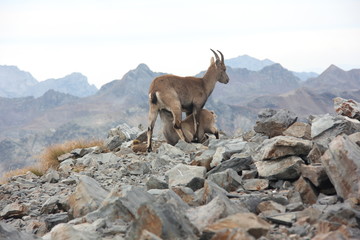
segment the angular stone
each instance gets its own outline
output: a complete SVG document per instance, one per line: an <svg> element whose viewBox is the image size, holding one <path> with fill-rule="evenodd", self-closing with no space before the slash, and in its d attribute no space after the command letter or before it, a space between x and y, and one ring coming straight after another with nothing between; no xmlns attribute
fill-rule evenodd
<svg viewBox="0 0 360 240"><path fill-rule="evenodd" d="M79 183L75 190L75 192L69 196L68 202L71 209L71 212L74 217L80 217L85 215L88 213L97 209L108 194L108 192L102 188L98 182L92 178L85 176L79 176Z"/></svg>
<svg viewBox="0 0 360 240"><path fill-rule="evenodd" d="M246 142L244 141L240 138L235 138L233 139L211 139L208 146L210 150L211 149L217 150L218 148L222 149L222 147L225 148L222 154L222 156L223 160L227 160L231 158L232 155L237 153L241 153L245 156L242 157L245 157L250 156L253 150L253 143Z"/></svg>
<svg viewBox="0 0 360 240"><path fill-rule="evenodd" d="M215 232L221 231L227 229L234 229L238 228L245 231L256 238L259 238L266 235L270 229L271 225L262 219L258 217L252 213L238 213L219 220L216 222L208 226L204 230L204 232Z"/></svg>
<svg viewBox="0 0 360 240"><path fill-rule="evenodd" d="M49 234L51 240L64 240L68 239L87 240L96 240L100 239L100 236L95 232L91 231L82 231L78 230L73 226L69 224L64 223L60 223L53 228Z"/></svg>
<svg viewBox="0 0 360 240"><path fill-rule="evenodd" d="M154 189L166 189L168 188L168 184L166 182L162 181L155 177L154 176L150 176L150 177L146 183L147 190Z"/></svg>
<svg viewBox="0 0 360 240"><path fill-rule="evenodd" d="M191 166L183 164L179 164L174 167L166 172L166 176L168 176L169 180L169 186L181 185L185 185L189 183L192 179L196 177L203 178L205 177L206 169L205 167Z"/></svg>
<svg viewBox="0 0 360 240"><path fill-rule="evenodd" d="M242 181L242 185L245 190L252 191L258 191L266 189L269 187L269 180L267 179L246 179Z"/></svg>
<svg viewBox="0 0 360 240"><path fill-rule="evenodd" d="M349 99L349 100L338 97L337 97L333 99L334 103L334 108L337 114L360 120L360 104L357 102L351 99Z"/></svg>
<svg viewBox="0 0 360 240"><path fill-rule="evenodd" d="M215 152L213 156L212 160L210 164L210 167L215 167L219 165L224 159L225 147L218 147Z"/></svg>
<svg viewBox="0 0 360 240"><path fill-rule="evenodd" d="M69 217L67 212L62 212L64 213L59 213L47 215L45 218L45 223L48 230L50 230L55 226L58 224L63 223L64 223L68 222L70 218Z"/></svg>
<svg viewBox="0 0 360 240"><path fill-rule="evenodd" d="M178 194L176 194L173 190L169 189L165 189L163 190L157 190L161 192L155 193L153 193L151 189L150 191L148 192L154 195L155 195L156 201L157 203L164 204L166 203L171 204L175 206L177 210L182 211L186 211L190 208L188 204L183 201Z"/></svg>
<svg viewBox="0 0 360 240"><path fill-rule="evenodd" d="M0 239L5 240L34 240L39 238L33 236L30 234L23 232L18 231L18 230L10 225L5 223L4 221L0 221Z"/></svg>
<svg viewBox="0 0 360 240"><path fill-rule="evenodd" d="M46 174L42 177L42 179L44 182L55 183L59 181L60 180L60 176L58 172L59 171L56 171L52 169L48 170Z"/></svg>
<svg viewBox="0 0 360 240"><path fill-rule="evenodd" d="M171 189L186 203L190 205L192 205L193 202L195 197L194 192L192 189L184 186L173 186Z"/></svg>
<svg viewBox="0 0 360 240"><path fill-rule="evenodd" d="M210 201L218 196L222 196L226 197L227 192L216 184L211 181L207 180L205 180L204 187L201 189L195 192L196 196L195 202L196 201L199 205L203 205L209 203Z"/></svg>
<svg viewBox="0 0 360 240"><path fill-rule="evenodd" d="M191 162L190 165L198 166L202 166L209 170L211 169L210 164L213 158L213 156L215 152L215 150L211 149L207 149L207 150L197 153L194 158Z"/></svg>
<svg viewBox="0 0 360 240"><path fill-rule="evenodd" d="M302 177L300 177L294 184L295 190L299 192L301 196L303 202L307 204L314 204L316 203L318 194L316 190L311 184Z"/></svg>
<svg viewBox="0 0 360 240"><path fill-rule="evenodd" d="M330 114L326 114L313 118L311 126L311 131L312 139L319 144L327 147L330 142L337 136L343 133L349 135L360 131L360 123L358 120L349 118L344 116L331 116Z"/></svg>
<svg viewBox="0 0 360 240"><path fill-rule="evenodd" d="M132 161L127 167L128 172L133 175L143 175L151 172L149 165L147 162L139 161Z"/></svg>
<svg viewBox="0 0 360 240"><path fill-rule="evenodd" d="M46 200L45 203L42 204L40 211L43 214L51 214L56 213L60 211L67 211L68 209L67 201L66 200L64 196L52 196Z"/></svg>
<svg viewBox="0 0 360 240"><path fill-rule="evenodd" d="M323 146L319 144L315 143L314 143L312 148L306 158L307 162L311 164L316 164L321 163L321 161L320 159L323 154L323 153L328 149Z"/></svg>
<svg viewBox="0 0 360 240"><path fill-rule="evenodd" d="M240 208L235 204L230 202L228 198L223 196L217 196L208 203L208 204L194 208L188 209L186 215L192 223L193 225L197 227L199 231L202 231L205 227L221 218L223 218L236 213L247 211Z"/></svg>
<svg viewBox="0 0 360 240"><path fill-rule="evenodd" d="M0 217L4 219L13 218L20 218L27 215L29 213L29 209L26 205L19 203L15 202L7 205L2 209L0 213Z"/></svg>
<svg viewBox="0 0 360 240"><path fill-rule="evenodd" d="M185 153L183 151L176 147L166 143L165 143L161 145L158 150L158 154L159 156L166 155L170 157L171 158L181 158L185 156Z"/></svg>
<svg viewBox="0 0 360 240"><path fill-rule="evenodd" d="M258 174L257 170L242 170L242 174L241 175L243 180L248 179L254 179L257 175Z"/></svg>
<svg viewBox="0 0 360 240"><path fill-rule="evenodd" d="M209 175L208 178L208 180L212 181L229 192L234 191L238 188L241 184L242 179L241 178L234 169L228 169L227 170Z"/></svg>
<svg viewBox="0 0 360 240"><path fill-rule="evenodd" d="M74 154L70 153L66 153L64 154L63 154L58 157L57 158L59 162L63 162L63 161L68 159L74 157Z"/></svg>
<svg viewBox="0 0 360 240"><path fill-rule="evenodd" d="M115 151L120 148L123 143L126 142L119 136L118 135L110 137L105 140L104 145L111 151Z"/></svg>
<svg viewBox="0 0 360 240"><path fill-rule="evenodd" d="M249 170L250 168L250 166L253 162L251 157L241 158L236 157L232 157L232 158L221 163L221 164L214 168L209 171L206 175L207 176L211 175L212 174L224 171L227 169L232 169L236 171L236 172L240 172L243 170Z"/></svg>
<svg viewBox="0 0 360 240"><path fill-rule="evenodd" d="M131 127L127 124L126 123L122 123L116 127L109 130L108 134L108 138L114 136L119 136L123 141L127 141L134 140L140 133L141 135L141 131L139 128L135 127Z"/></svg>
<svg viewBox="0 0 360 240"><path fill-rule="evenodd" d="M296 222L297 218L297 214L294 212L289 212L291 213L286 213L278 214L270 216L267 217L267 219L274 223L280 224L288 226L291 226Z"/></svg>
<svg viewBox="0 0 360 240"><path fill-rule="evenodd" d="M348 136L344 135L339 135L329 144L329 148L320 159L330 180L334 186L338 195L345 199L353 197L360 200L360 148L357 144L350 140Z"/></svg>
<svg viewBox="0 0 360 240"><path fill-rule="evenodd" d="M267 200L269 201L264 201L259 203L257 207L257 210L259 213L267 211L274 211L280 213L285 213L286 209L286 207L278 203L271 200Z"/></svg>
<svg viewBox="0 0 360 240"><path fill-rule="evenodd" d="M259 176L271 180L290 180L297 179L300 175L300 167L303 162L301 158L296 156L290 156L292 157L287 157L279 159L274 160L262 161L255 162L255 163Z"/></svg>
<svg viewBox="0 0 360 240"><path fill-rule="evenodd" d="M301 138L309 140L311 139L311 127L309 124L302 122L295 122L283 132L283 135L287 136L291 136L299 138Z"/></svg>
<svg viewBox="0 0 360 240"><path fill-rule="evenodd" d="M317 187L319 187L329 181L329 179L327 175L323 166L321 165L308 165L302 164L301 167L301 175L305 178L309 180Z"/></svg>
<svg viewBox="0 0 360 240"><path fill-rule="evenodd" d="M139 208L138 213L139 217L132 222L130 229L127 234L126 239L139 239L145 229L146 230L154 234L164 240L181 239L197 239L198 230L195 228L184 214L179 212L175 209L173 205L169 204L148 203L143 205Z"/></svg>
<svg viewBox="0 0 360 240"><path fill-rule="evenodd" d="M309 153L312 148L312 142L308 140L298 138L289 136L279 136L266 140L257 148L257 154L255 154L254 159L255 161L270 160L277 159L282 157L291 156L305 156Z"/></svg>
<svg viewBox="0 0 360 240"><path fill-rule="evenodd" d="M294 113L287 110L282 109L278 110L270 109L266 109L261 111L258 115L258 119L259 119L254 127L255 132L259 133L263 133L271 138L277 136L282 135L283 131L285 130L297 120L297 116Z"/></svg>
<svg viewBox="0 0 360 240"><path fill-rule="evenodd" d="M125 222L129 222L135 219L137 215L137 211L140 206L145 203L150 202L154 202L155 198L150 194L144 190L138 187L132 186L123 186L120 191L120 193L115 189L106 197L98 209L86 215L85 218L88 222L93 222L97 219L102 218L106 219L109 221L114 221L119 218Z"/></svg>
<svg viewBox="0 0 360 240"><path fill-rule="evenodd" d="M192 189L194 191L195 191L204 187L205 179L197 177L193 178L190 182L186 184L186 187L188 187Z"/></svg>
<svg viewBox="0 0 360 240"><path fill-rule="evenodd" d="M255 240L255 238L245 231L241 229L235 229L226 229L213 233L215 232L206 232L201 236L201 240L205 240L209 239L216 240L239 240Z"/></svg>

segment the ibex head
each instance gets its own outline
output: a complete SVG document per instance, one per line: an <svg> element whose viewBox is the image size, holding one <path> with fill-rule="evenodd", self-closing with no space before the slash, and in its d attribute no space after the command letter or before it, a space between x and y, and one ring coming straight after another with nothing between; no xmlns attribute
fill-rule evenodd
<svg viewBox="0 0 360 240"><path fill-rule="evenodd" d="M216 59L216 60L214 63L217 70L217 80L222 83L226 84L229 82L229 78L226 72L226 67L224 63L224 57L222 53L218 50L216 50L220 53L221 57L221 60L218 55L214 50L210 49L214 54ZM213 64L213 60L214 61L212 57L212 62Z"/></svg>

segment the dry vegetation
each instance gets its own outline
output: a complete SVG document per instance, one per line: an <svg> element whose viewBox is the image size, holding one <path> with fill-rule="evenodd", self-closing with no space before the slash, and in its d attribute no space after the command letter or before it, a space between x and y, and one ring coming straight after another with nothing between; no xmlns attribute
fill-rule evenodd
<svg viewBox="0 0 360 240"><path fill-rule="evenodd" d="M59 165L58 157L66 153L68 153L75 149L80 148L87 148L97 146L101 147L105 150L104 142L101 140L87 140L81 139L79 140L75 140L64 142L66 143L52 145L48 147L37 157L38 161L35 165L13 170L6 173L3 176L0 180L0 184L6 182L10 178L14 176L27 174L26 173L29 171L38 176L42 176L47 170L51 168L56 169Z"/></svg>

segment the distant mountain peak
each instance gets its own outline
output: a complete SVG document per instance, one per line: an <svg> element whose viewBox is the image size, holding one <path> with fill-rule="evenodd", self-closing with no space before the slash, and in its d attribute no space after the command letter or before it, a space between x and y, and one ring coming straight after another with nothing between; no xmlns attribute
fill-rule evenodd
<svg viewBox="0 0 360 240"><path fill-rule="evenodd" d="M262 69L266 66L268 66L273 64L276 63L268 59L260 60L245 54L246 55L241 55L235 58L233 58L225 60L225 64L233 68L245 68L252 71L258 71Z"/></svg>
<svg viewBox="0 0 360 240"><path fill-rule="evenodd" d="M323 72L335 72L342 71L343 73L344 70L340 68L333 64L332 64Z"/></svg>

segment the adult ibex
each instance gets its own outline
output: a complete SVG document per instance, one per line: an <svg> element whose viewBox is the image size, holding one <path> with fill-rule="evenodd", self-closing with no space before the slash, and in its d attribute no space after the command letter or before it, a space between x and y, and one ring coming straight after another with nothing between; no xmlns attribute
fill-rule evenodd
<svg viewBox="0 0 360 240"><path fill-rule="evenodd" d="M219 138L219 134L217 129L215 125L216 117L215 113L206 109L201 109L198 114L199 114L199 123L198 128L196 133L194 126L194 119L192 114L186 117L181 123L181 131L183 132L186 142L192 142L196 137L201 144L207 139L207 135L204 133L209 133L214 134L217 139ZM160 117L162 121L163 125L163 133L166 140L168 144L174 145L181 139L173 126L173 116L170 111L164 110L160 110Z"/></svg>
<svg viewBox="0 0 360 240"><path fill-rule="evenodd" d="M147 133L147 150L151 152L151 143L153 130L157 116L160 110L165 109L172 113L173 117L173 127L181 139L185 140L181 129L182 112L186 112L187 116L193 113L195 133L197 130L197 125L199 122L198 112L202 109L213 90L217 81L225 84L229 82L229 78L226 72L226 67L224 63L224 57L220 50L221 60L215 51L211 49L215 56L216 60L212 57L210 66L205 74L202 78L192 77L181 77L173 75L165 75L155 78L151 84L149 90L149 103L150 107L149 112L149 125Z"/></svg>

